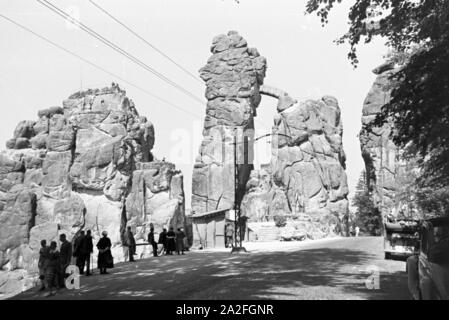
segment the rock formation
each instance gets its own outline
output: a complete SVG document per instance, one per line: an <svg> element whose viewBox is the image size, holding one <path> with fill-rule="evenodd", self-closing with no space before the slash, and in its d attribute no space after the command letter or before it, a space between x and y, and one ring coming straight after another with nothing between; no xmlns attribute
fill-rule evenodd
<svg viewBox="0 0 449 320"><path fill-rule="evenodd" d="M96 241L104 229L108 232L113 244L113 254L117 261L122 260L121 239L126 226L132 226L136 234L136 239L144 240L152 222L158 231L164 226L184 226L184 198L182 174L171 163L155 160L151 152L155 140L154 127L146 118L139 115L133 102L118 85L113 83L112 87L78 92L63 101L63 107L54 107L39 111L37 121L24 121L19 123L12 139L7 142L7 150L0 154L0 268L0 292L21 290L21 285L29 286L37 270L38 251L41 239L57 240L59 234L65 233L70 241L82 229L92 229Z"/></svg>
<svg viewBox="0 0 449 320"><path fill-rule="evenodd" d="M344 223L348 210L348 190L345 169L345 157L342 146L342 126L339 107L335 98L325 97L317 101L299 102L282 90L263 85L267 62L253 49L249 49L245 40L234 31L214 38L211 50L213 54L205 67L200 70L202 79L206 82L206 97L208 101L203 133L204 138L193 172L192 199L192 210L199 213L222 209L232 208L234 204L234 149L233 142L236 135L238 173L237 203L241 203L242 214L252 221L263 221L275 219L281 216L292 220L301 221L309 236L315 238L344 232ZM253 170L254 119L261 94L276 98L278 114L273 128L272 161L260 170Z"/></svg>
<svg viewBox="0 0 449 320"><path fill-rule="evenodd" d="M242 213L252 221L267 221L283 217L287 218L295 224L295 228L303 231L305 236L312 238L320 238L334 234L345 233L345 221L348 210L348 192L347 179L345 171L345 156L342 145L342 135L343 131L338 103L334 97L325 96L320 100L308 100L304 102L295 102L275 117L272 134L272 158L270 164L252 172L242 204Z"/></svg>
<svg viewBox="0 0 449 320"><path fill-rule="evenodd" d="M407 186L414 183L413 178L413 172L415 165L410 161L405 161L401 156L401 152L391 139L390 134L393 129L390 123L386 123L381 127L374 126L374 121L376 117L380 112L382 107L390 100L391 89L390 76L396 72L395 63L386 62L372 71L377 77L364 102L362 113L362 129L359 134L362 156L364 160L367 185L374 204L379 210L383 216L390 214L395 216L401 211L405 211L405 215L412 214L416 207L415 203L408 201L404 201L407 196L406 192Z"/></svg>
<svg viewBox="0 0 449 320"><path fill-rule="evenodd" d="M247 41L235 32L230 32L226 35L221 35L214 38L211 49L212 55L205 66L200 71L201 77L206 83L206 96L207 100L206 115L204 122L203 139L193 171L192 194L192 211L202 213L219 209L232 208L234 203L234 168L234 136L238 139L236 152L239 173L238 190L238 195L243 194L252 167L253 147L252 143L244 143L246 137L251 141L254 131L254 118L260 99L259 89L265 76L266 62L264 57L260 56L256 49L247 47Z"/></svg>

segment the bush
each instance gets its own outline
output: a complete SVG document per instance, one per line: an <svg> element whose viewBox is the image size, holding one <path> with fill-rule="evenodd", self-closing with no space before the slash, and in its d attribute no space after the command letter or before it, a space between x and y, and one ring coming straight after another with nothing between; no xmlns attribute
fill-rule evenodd
<svg viewBox="0 0 449 320"><path fill-rule="evenodd" d="M285 227L287 223L287 218L285 216L281 215L276 215L275 217L274 215L274 220L276 227Z"/></svg>

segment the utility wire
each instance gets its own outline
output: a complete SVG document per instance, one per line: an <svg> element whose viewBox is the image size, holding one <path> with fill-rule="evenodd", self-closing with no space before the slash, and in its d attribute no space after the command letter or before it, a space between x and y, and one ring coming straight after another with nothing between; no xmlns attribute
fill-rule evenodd
<svg viewBox="0 0 449 320"><path fill-rule="evenodd" d="M202 100L193 94L176 83L155 70L137 58L102 36L81 22L75 19L65 12L48 1L46 0L36 0L41 4L48 8L70 22L80 27L84 31L93 37L99 40L105 44L126 57L132 61L145 69L150 72L154 74L163 80L176 88L203 105L205 104ZM255 122L259 123L263 127L271 131L271 127L266 125L256 118L255 117Z"/></svg>
<svg viewBox="0 0 449 320"><path fill-rule="evenodd" d="M57 14L66 20L80 27L84 31L93 37L99 40L105 44L126 57L143 68L150 72L171 85L184 93L190 97L203 105L205 104L202 100L189 91L184 88L155 70L128 52L124 50L117 45L113 43L96 32L81 22L75 19L67 13L50 2L46 0L35 0ZM259 123L263 127L270 130L272 128L266 125L256 118L255 117L255 122Z"/></svg>
<svg viewBox="0 0 449 320"><path fill-rule="evenodd" d="M65 12L48 1L46 0L36 0L41 4L65 19L78 26L85 32L98 40L99 40L111 48L132 61L165 82L169 84L190 97L203 105L204 105L204 101L200 98L197 97L192 93L175 82L171 80L162 74L146 64L128 52L124 50L117 45L102 36L81 22L75 19Z"/></svg>
<svg viewBox="0 0 449 320"><path fill-rule="evenodd" d="M150 47L168 60L175 65L181 70L198 82L203 85L203 82L196 76L188 70L181 65L175 61L161 50L157 48L157 47L141 36L139 34L117 18L113 16L110 12L103 8L92 0L89 0L90 3L119 24L131 33Z"/></svg>
<svg viewBox="0 0 449 320"><path fill-rule="evenodd" d="M102 71L120 80L137 89L158 100L174 108L195 118L199 118L199 116L189 111L185 110L166 100L160 97L125 79L90 61L75 53L63 47L49 39L39 34L19 23L1 14L0 13L0 17L8 21L26 31L41 39L55 47L73 56L94 67L97 69Z"/></svg>

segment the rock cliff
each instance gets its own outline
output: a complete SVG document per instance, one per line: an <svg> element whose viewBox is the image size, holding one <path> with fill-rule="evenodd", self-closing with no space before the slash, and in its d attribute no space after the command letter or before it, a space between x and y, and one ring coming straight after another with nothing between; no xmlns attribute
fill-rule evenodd
<svg viewBox="0 0 449 320"><path fill-rule="evenodd" d="M192 195L192 211L201 213L220 209L232 208L234 201L234 136L238 140L236 153L239 173L238 194L242 195L252 167L253 147L252 143L244 143L246 137L247 141L253 139L254 119L256 109L260 102L260 95L259 90L265 76L266 60L253 48L249 48L246 41L238 33L230 31L227 35L221 35L214 38L211 49L212 55L200 72L201 77L206 83L206 96L207 100L206 115L204 122L203 139L193 170Z"/></svg>
<svg viewBox="0 0 449 320"><path fill-rule="evenodd" d="M386 62L372 71L377 76L364 102L362 113L362 129L359 134L362 156L364 160L367 185L370 194L375 207L378 208L383 217L389 214L397 216L399 212L409 215L415 215L417 206L411 198L410 186L414 184L414 171L418 166L410 159L406 161L402 156L401 150L395 145L390 136L392 130L394 129L389 122L380 127L374 125L374 121L384 105L389 102L392 88L389 77L396 72L397 68L394 63Z"/></svg>
<svg viewBox="0 0 449 320"><path fill-rule="evenodd" d="M345 170L345 156L342 145L342 137L343 131L338 102L334 97L325 96L320 100L309 100L302 102L295 102L275 116L272 134L272 156L270 164L252 172L242 204L242 213L252 221L265 221L283 219L289 220L309 238L320 238L335 234L345 233L345 226L348 210L348 188Z"/></svg>
<svg viewBox="0 0 449 320"><path fill-rule="evenodd" d="M117 261L122 260L121 241L126 226L131 226L136 233L136 239L143 241L149 229L149 224L154 223L157 232L165 225L184 226L184 198L182 174L171 163L155 160L151 152L155 139L154 127L146 118L139 115L133 102L117 84L107 88L78 92L63 101L62 107L54 107L39 111L37 121L24 121L19 123L12 139L7 142L7 150L0 153L0 268L0 293L19 291L31 285L37 270L38 251L41 239L57 240L59 234L65 233L70 241L82 229L91 229L97 241L102 231L107 230L113 244L113 254Z"/></svg>
<svg viewBox="0 0 449 320"><path fill-rule="evenodd" d="M319 100L299 102L283 91L263 84L266 70L266 59L260 56L255 49L248 48L246 41L234 31L214 38L211 50L213 54L205 67L200 70L201 76L206 83L206 96L208 100L204 124L203 139L193 172L192 199L192 210L199 213L221 209L232 208L234 204L234 138L236 145L236 160L239 174L237 185L236 201L241 204L242 214L253 222L287 219L302 223L310 238L316 238L343 233L348 211L348 189L345 171L345 157L342 145L343 131L337 99L326 96ZM273 97L278 100L272 135L272 162L259 170L253 170L254 122L262 95Z"/></svg>

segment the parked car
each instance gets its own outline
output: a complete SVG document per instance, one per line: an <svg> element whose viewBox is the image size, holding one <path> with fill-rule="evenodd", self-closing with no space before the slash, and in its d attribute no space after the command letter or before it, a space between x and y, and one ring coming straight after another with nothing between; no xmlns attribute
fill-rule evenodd
<svg viewBox="0 0 449 320"><path fill-rule="evenodd" d="M414 254L418 253L419 245L419 220L404 220L406 219L395 222L384 222L384 247L385 259L390 259L395 256L405 258L405 259Z"/></svg>
<svg viewBox="0 0 449 320"><path fill-rule="evenodd" d="M408 287L413 298L419 300L449 300L449 218L432 218L424 221L421 226L419 253L409 257L407 260L406 268L408 276Z"/></svg>

